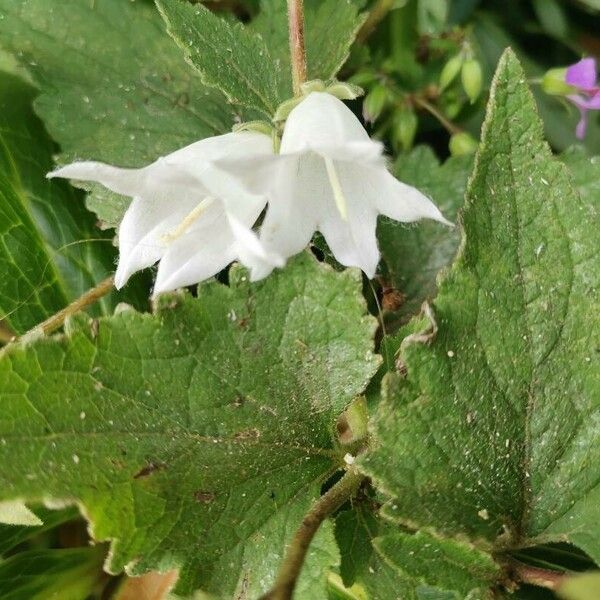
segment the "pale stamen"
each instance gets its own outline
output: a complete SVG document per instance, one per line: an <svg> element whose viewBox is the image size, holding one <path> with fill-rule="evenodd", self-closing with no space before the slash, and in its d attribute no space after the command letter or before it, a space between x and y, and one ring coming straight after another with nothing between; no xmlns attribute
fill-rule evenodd
<svg viewBox="0 0 600 600"><path fill-rule="evenodd" d="M185 234L191 225L211 206L215 199L212 197L208 196L201 201L193 210L189 212L174 230L161 236L161 240L165 243L170 243Z"/></svg>
<svg viewBox="0 0 600 600"><path fill-rule="evenodd" d="M339 178L332 159L328 157L324 157L328 177L333 193L336 206L343 220L347 220L347 204Z"/></svg>

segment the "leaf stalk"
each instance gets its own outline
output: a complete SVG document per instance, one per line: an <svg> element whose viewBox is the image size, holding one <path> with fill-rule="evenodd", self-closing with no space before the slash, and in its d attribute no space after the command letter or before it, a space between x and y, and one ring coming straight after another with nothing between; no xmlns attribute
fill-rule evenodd
<svg viewBox="0 0 600 600"><path fill-rule="evenodd" d="M68 317L88 307L107 294L114 288L114 275L111 275L89 290L66 307L50 317L27 332L20 338L32 337L38 333L48 334L60 328Z"/></svg>
<svg viewBox="0 0 600 600"><path fill-rule="evenodd" d="M304 30L304 11L303 0L288 0L288 15L289 37L293 90L295 96L301 95L301 87L307 78L307 73Z"/></svg>
<svg viewBox="0 0 600 600"><path fill-rule="evenodd" d="M272 589L259 600L291 600L299 576L310 544L323 521L349 499L353 497L366 477L353 469L348 469L342 478L315 502L303 519L301 524L291 540Z"/></svg>
<svg viewBox="0 0 600 600"><path fill-rule="evenodd" d="M417 96L413 96L412 101L416 104L428 112L439 121L439 122L451 135L463 132L463 130L448 119L435 107L425 99Z"/></svg>

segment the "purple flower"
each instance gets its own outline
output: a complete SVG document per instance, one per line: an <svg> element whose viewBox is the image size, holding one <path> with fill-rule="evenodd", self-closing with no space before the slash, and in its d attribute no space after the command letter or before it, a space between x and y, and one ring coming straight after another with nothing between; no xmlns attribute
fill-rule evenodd
<svg viewBox="0 0 600 600"><path fill-rule="evenodd" d="M565 76L565 83L574 88L577 93L568 95L567 98L579 109L581 117L576 128L576 135L578 139L583 139L586 133L588 114L589 110L600 110L600 89L597 82L597 66L594 58L585 58L576 63L568 67Z"/></svg>
<svg viewBox="0 0 600 600"><path fill-rule="evenodd" d="M600 93L597 92L594 96L588 98L577 95L569 95L568 98L572 103L576 105L580 112L581 117L576 127L576 135L578 139L583 139L585 136L587 125L588 116L587 115L588 111L593 110L600 110Z"/></svg>
<svg viewBox="0 0 600 600"><path fill-rule="evenodd" d="M597 70L595 58L585 58L570 66L566 69L565 82L583 92L592 93L597 93L600 89L597 85Z"/></svg>

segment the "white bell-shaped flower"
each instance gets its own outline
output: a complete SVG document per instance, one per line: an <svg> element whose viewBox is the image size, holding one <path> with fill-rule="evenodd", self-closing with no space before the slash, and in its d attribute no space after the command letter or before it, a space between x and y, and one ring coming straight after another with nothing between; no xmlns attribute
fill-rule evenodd
<svg viewBox="0 0 600 600"><path fill-rule="evenodd" d="M274 152L270 136L254 132L238 132L204 139L170 154L143 168L137 169L124 169L96 162L77 162L54 171L47 176L99 182L113 192L134 197L118 229L120 257L115 277L115 286L120 289L133 273L160 261L154 290L155 294L199 282L214 275L238 258L241 251L245 258L252 243L245 228L251 228L265 206L266 199L243 188L243 179L235 179L215 166L214 161L220 159L235 160L270 156ZM257 262L260 258L262 249L257 247L252 254ZM242 244L238 243L236 232L242 234Z"/></svg>
<svg viewBox="0 0 600 600"><path fill-rule="evenodd" d="M322 233L336 259L343 265L360 267L368 277L373 278L380 257L376 236L377 217L382 214L399 221L410 222L429 217L451 226L432 202L418 190L399 181L388 172L381 143L371 140L361 123L344 103L329 93L312 92L290 112L284 129L279 155L238 160L225 159L216 163L235 176L251 193L267 195L268 209L258 237L264 251L256 261L257 252L247 252L243 260L251 269L253 279L263 278L280 262L306 248L316 230Z"/></svg>

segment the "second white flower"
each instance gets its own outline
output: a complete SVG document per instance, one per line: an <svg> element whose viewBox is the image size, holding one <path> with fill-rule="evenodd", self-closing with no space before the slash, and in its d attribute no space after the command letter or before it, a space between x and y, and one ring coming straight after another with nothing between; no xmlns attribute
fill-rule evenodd
<svg viewBox="0 0 600 600"><path fill-rule="evenodd" d="M256 251L247 253L243 260L251 270L253 280L265 277L274 267L306 247L317 230L321 232L336 259L343 265L361 268L369 278L373 278L380 257L376 236L377 217L381 214L406 223L427 217L450 225L435 205L418 190L399 181L390 174L385 163L382 144L372 140L358 119L342 101L327 93L313 92L291 111L285 126L279 155L256 157L238 160L225 159L216 163L238 180L249 192L267 196L268 208L258 237L263 250L259 260L253 261Z"/></svg>

